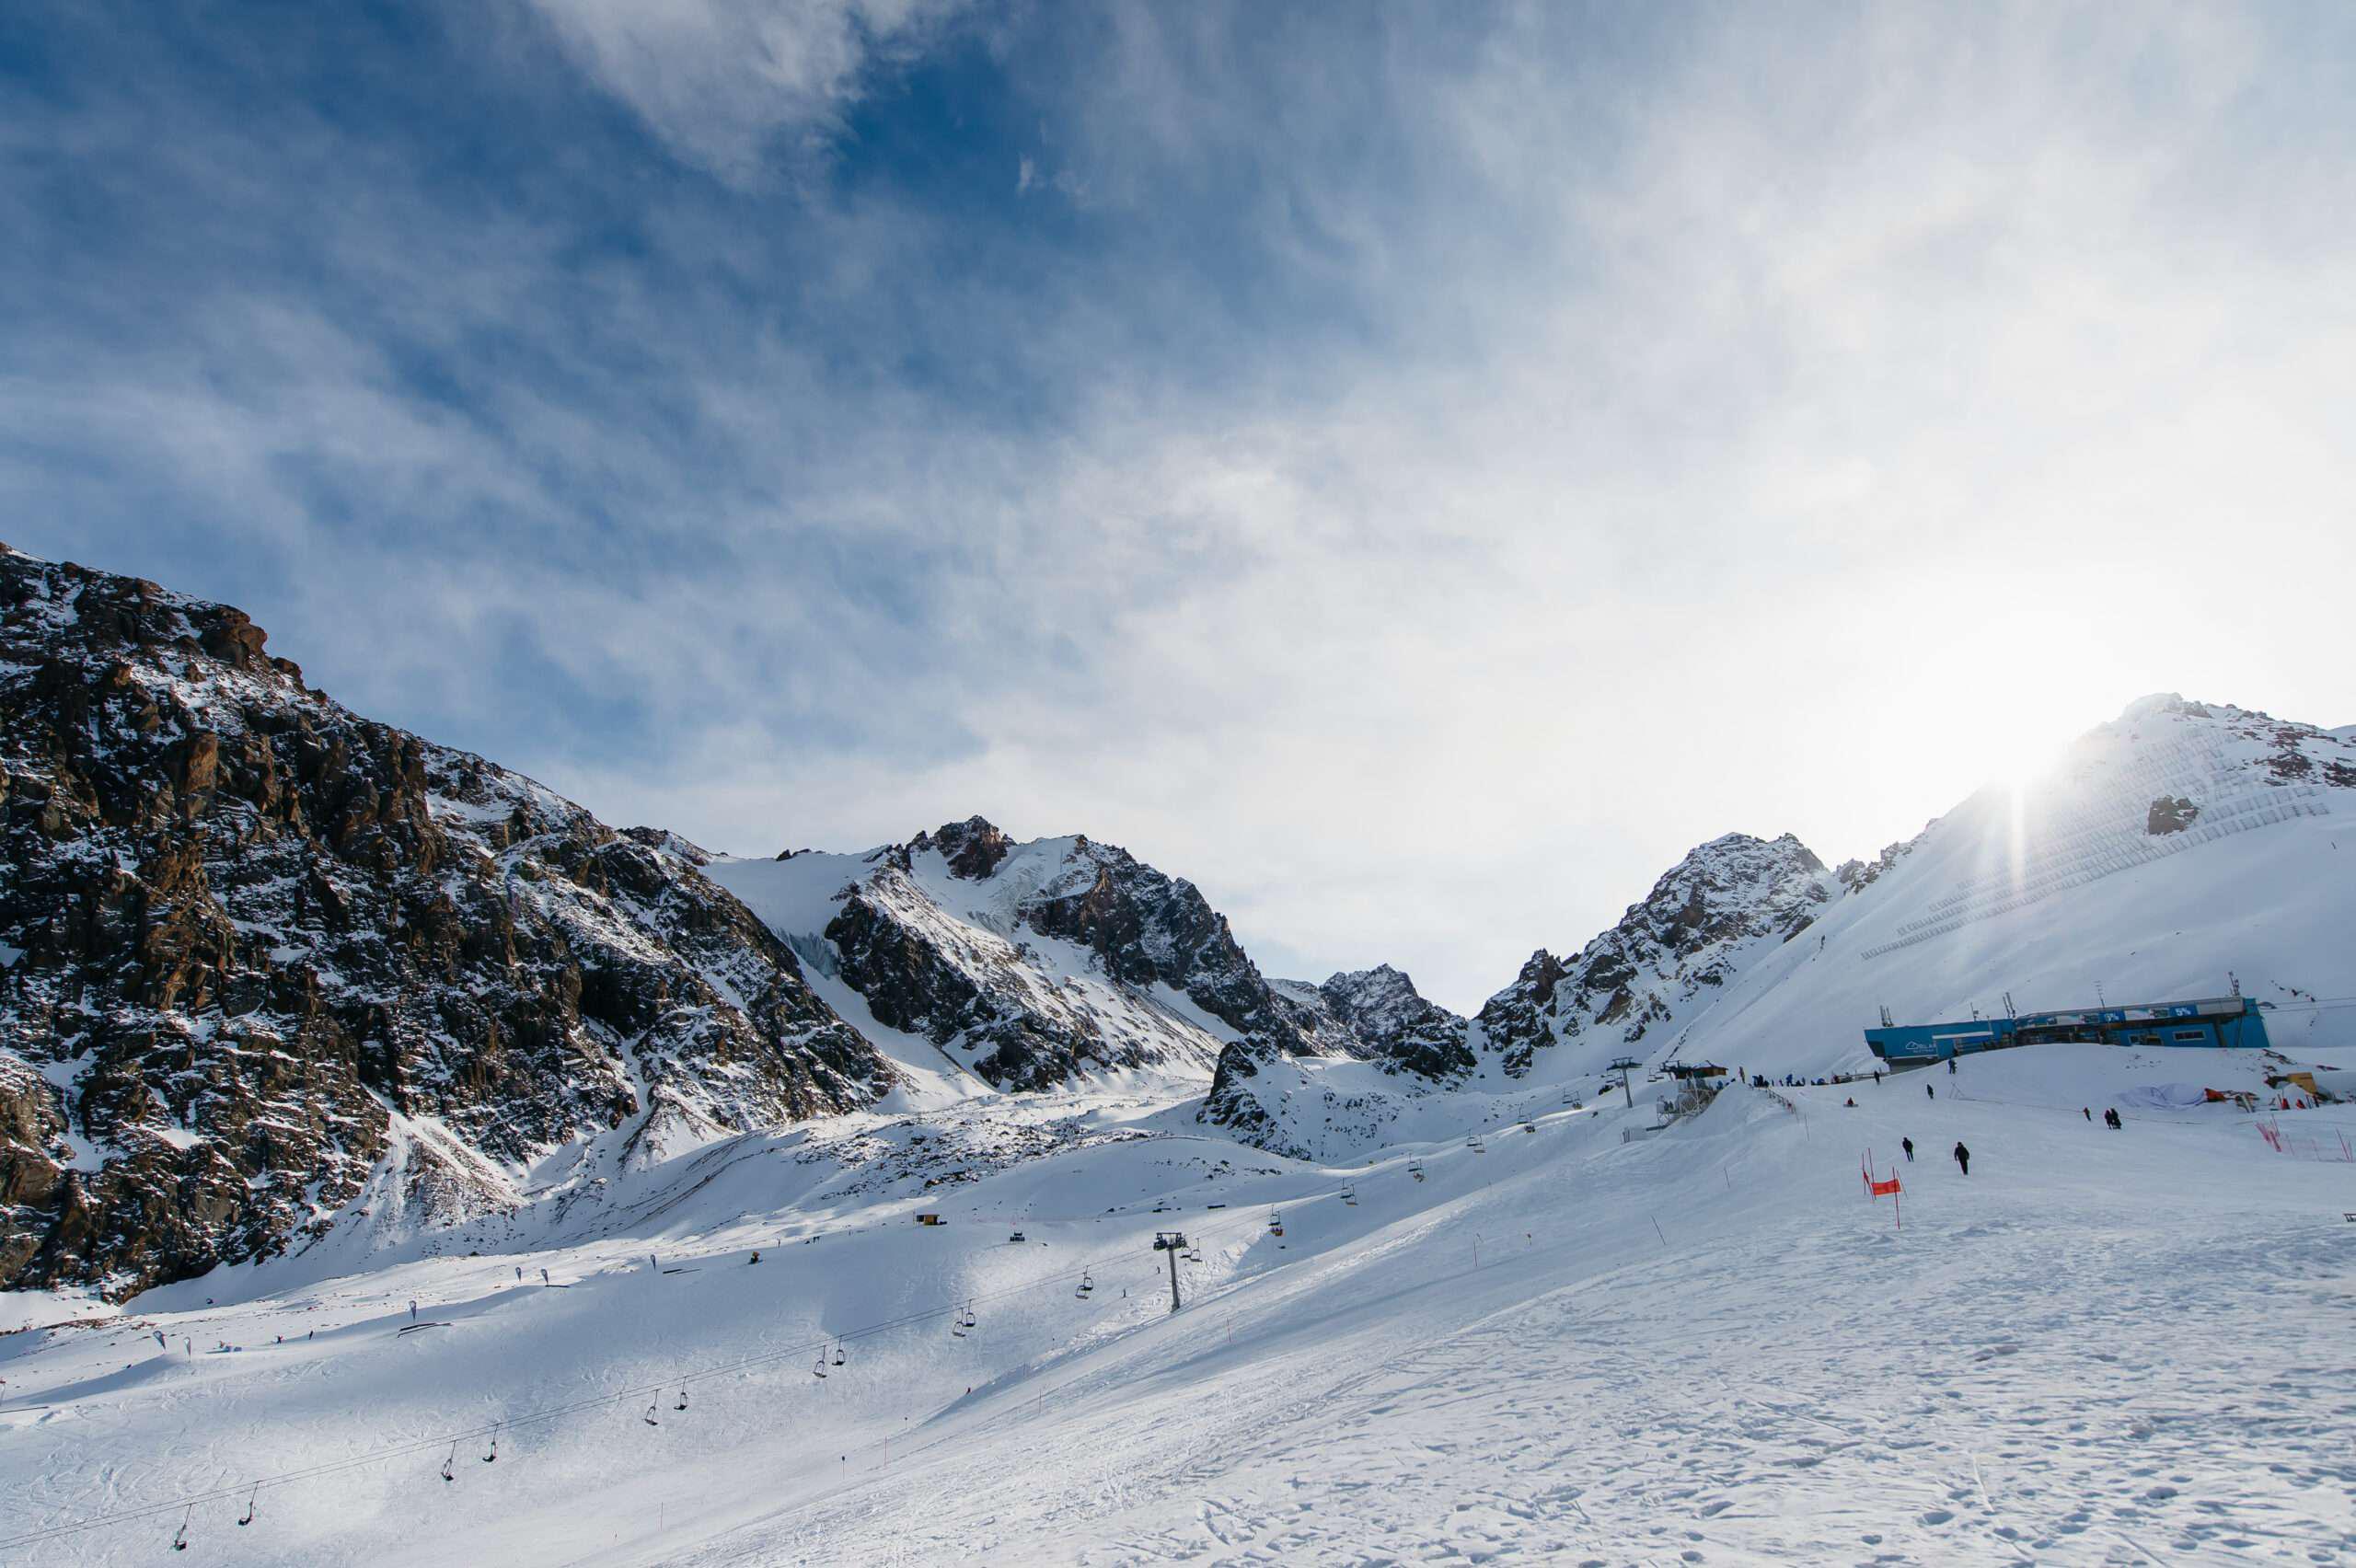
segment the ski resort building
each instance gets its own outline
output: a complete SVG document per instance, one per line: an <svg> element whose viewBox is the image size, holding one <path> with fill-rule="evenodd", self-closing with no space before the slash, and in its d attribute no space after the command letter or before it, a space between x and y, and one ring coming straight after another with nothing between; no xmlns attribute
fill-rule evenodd
<svg viewBox="0 0 2356 1568"><path fill-rule="evenodd" d="M2139 1046L2262 1049L2269 1043L2258 1002L2248 997L2232 997L2174 1002L2101 1007L1941 1023L1890 1025L1865 1030L1865 1040L1875 1055L1894 1067L1920 1066L1981 1051L2048 1043L2078 1042Z"/></svg>

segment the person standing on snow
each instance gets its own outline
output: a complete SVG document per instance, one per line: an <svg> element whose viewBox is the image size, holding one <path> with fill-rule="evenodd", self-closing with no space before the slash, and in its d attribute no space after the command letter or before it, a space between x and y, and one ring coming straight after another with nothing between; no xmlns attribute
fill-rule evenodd
<svg viewBox="0 0 2356 1568"><path fill-rule="evenodd" d="M1926 1098L1935 1099L1934 1086L1926 1083L1925 1088Z"/></svg>
<svg viewBox="0 0 2356 1568"><path fill-rule="evenodd" d="M2088 1123L2092 1123L2092 1119L2090 1108L2085 1107L2082 1107L2082 1113Z"/></svg>
<svg viewBox="0 0 2356 1568"><path fill-rule="evenodd" d="M1969 1175L1969 1152L1963 1143L1958 1141L1953 1149L1953 1156L1965 1177Z"/></svg>
<svg viewBox="0 0 2356 1568"><path fill-rule="evenodd" d="M1914 1155L1914 1147L1910 1137L1901 1138L1901 1146L1907 1162L1913 1162Z"/></svg>

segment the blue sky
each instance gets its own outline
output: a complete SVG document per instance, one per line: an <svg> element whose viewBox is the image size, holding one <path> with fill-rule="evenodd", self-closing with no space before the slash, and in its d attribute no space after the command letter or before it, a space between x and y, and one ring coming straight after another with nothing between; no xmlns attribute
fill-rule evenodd
<svg viewBox="0 0 2356 1568"><path fill-rule="evenodd" d="M1197 881L1278 973L1396 962L1450 1004L1472 1007L1539 944L1575 948L1693 843L1725 831L1797 832L1829 859L1877 849L2000 770L2158 688L2347 723L2346 586L2356 565L2351 15L2342 6L1428 6L964 5L950 0L502 0L468 6L106 7L34 3L0 21L0 538L245 605L316 681L357 708L531 771L617 822L655 821L722 847L862 847L978 810L1022 835L1086 830Z"/></svg>

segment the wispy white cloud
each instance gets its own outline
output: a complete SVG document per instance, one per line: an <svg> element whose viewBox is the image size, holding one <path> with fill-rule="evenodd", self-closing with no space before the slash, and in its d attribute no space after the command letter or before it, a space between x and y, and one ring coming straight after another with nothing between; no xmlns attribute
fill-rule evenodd
<svg viewBox="0 0 2356 1568"><path fill-rule="evenodd" d="M862 96L870 72L920 52L930 34L963 6L964 0L529 0L580 66L630 107L681 156L728 179L749 179L780 144L795 156L822 145L837 131L846 109Z"/></svg>

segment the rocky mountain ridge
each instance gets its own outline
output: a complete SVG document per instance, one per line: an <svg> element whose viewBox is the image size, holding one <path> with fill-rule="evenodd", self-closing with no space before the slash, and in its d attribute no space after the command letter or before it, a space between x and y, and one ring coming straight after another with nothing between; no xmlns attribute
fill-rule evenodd
<svg viewBox="0 0 2356 1568"><path fill-rule="evenodd" d="M1691 1019L1724 988L1757 944L1787 942L1805 931L1839 885L1816 855L1788 833L1770 841L1736 832L1698 847L1658 879L1645 899L1629 907L1620 921L1566 959L1540 949L1512 983L1484 1005L1475 1020L1478 1048L1495 1055L1504 1075L1519 1078L1530 1071L1538 1052L1566 1045L1586 1045L1579 1058L1657 1055L1665 1032Z"/></svg>
<svg viewBox="0 0 2356 1568"><path fill-rule="evenodd" d="M118 1297L156 1283L297 1248L368 1205L398 1205L423 1223L512 1204L533 1167L569 1150L576 1175L602 1159L649 1159L678 1142L870 1103L894 1081L890 1065L810 991L791 951L693 865L692 847L658 833L618 834L530 779L354 714L308 686L242 613L138 581L0 549L0 1287L78 1285Z"/></svg>
<svg viewBox="0 0 2356 1568"><path fill-rule="evenodd" d="M1359 1038L1270 985L1195 887L1084 835L1017 843L978 815L859 856L797 854L779 860L726 860L710 869L827 977L848 986L879 1025L918 1039L998 1090L1033 1091L1127 1069L1199 1078L1233 1048L1295 1055L1360 1050Z"/></svg>

